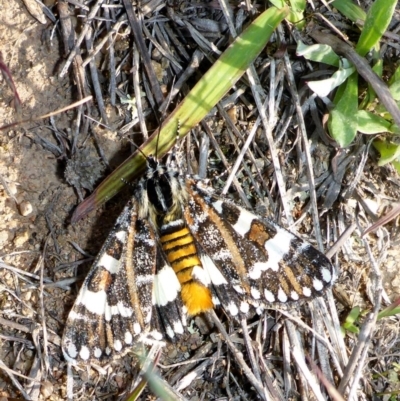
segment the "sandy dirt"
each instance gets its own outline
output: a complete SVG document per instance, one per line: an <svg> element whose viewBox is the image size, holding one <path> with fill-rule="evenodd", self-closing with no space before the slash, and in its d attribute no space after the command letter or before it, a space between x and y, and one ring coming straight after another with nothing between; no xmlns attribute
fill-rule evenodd
<svg viewBox="0 0 400 401"><path fill-rule="evenodd" d="M46 278L54 283L72 276L75 268L78 276L83 276L90 265L90 257L97 253L120 211L128 195L123 195L117 200L113 200L72 227L69 223L70 216L79 201L76 191L65 181L64 174L66 161L65 154L69 149L69 136L74 115L73 111L55 116L53 128L49 126L49 120L26 123L0 133L0 304L1 308L0 341L0 358L5 365L26 376L30 376L43 383L38 387L39 399L60 400L65 398L66 391L65 386L66 365L61 356L59 344L67 314L76 296L76 283L60 288L46 284ZM73 100L74 84L69 75L59 78L59 72L63 62L59 35L52 35L53 24L42 25L31 16L20 1L1 1L0 8L2 23L0 27L0 49L3 59L10 70L22 103L22 114L18 116L13 105L13 94L4 80L0 80L0 120L2 125L24 118L36 117L70 104ZM394 240L388 256L388 273L385 277L385 288L393 298L400 293L397 244ZM126 155L126 146L109 132L103 131L100 140L108 160L112 160L111 167L115 167ZM5 372L0 371L0 397L20 397L17 389ZM35 367L39 357L38 349L46 350L44 357L50 368L46 376ZM62 145L54 134L54 127L65 134L65 141ZM41 328L46 321L48 344L45 348ZM397 186L392 182L389 197L395 196ZM110 124L118 117L117 110L112 110ZM49 144L64 150L60 154L50 149ZM44 298L40 299L41 276L44 287ZM16 377L25 388L29 382L20 377ZM116 378L115 387L124 386ZM94 145L90 143L89 147L95 155ZM34 338L40 338L39 344L34 343ZM82 380L87 379L82 372Z"/></svg>
<svg viewBox="0 0 400 401"><path fill-rule="evenodd" d="M84 274L90 265L90 255L85 256L74 248L73 242L92 255L96 254L122 206L117 203L109 205L103 219L98 219L102 211L93 212L89 217L72 227L68 222L78 200L75 190L64 180L65 157L43 147L45 142L61 149L61 145L48 125L48 120L23 124L0 133L0 173L2 182L7 185L0 185L0 256L3 263L0 270L1 294L1 315L3 319L0 359L8 366L24 375L30 375L45 383L40 390L45 394L47 399L65 399L65 364L61 357L58 345L67 313L74 300L65 289L45 287L43 304L39 298L40 274L54 282L71 275L71 262L87 258L89 262L77 264L78 274ZM53 24L42 25L31 16L20 1L10 2L1 2L0 51L11 73L22 103L22 114L18 116L13 106L13 95L3 78L0 82L0 120L3 125L17 120L40 116L70 104L74 85L69 75L60 79L58 73L63 60L60 51L59 35L52 35ZM50 338L47 357L51 367L48 378L38 377L32 366L35 359L35 347L29 334L33 330L39 330L44 318ZM68 112L54 117L54 126L68 138L73 112ZM0 375L0 397L15 397L18 393L3 371ZM113 139L101 138L107 157L114 158L116 164L121 161L114 153L121 148L121 144ZM12 271L13 267L35 275L30 277ZM4 336L16 337L16 341L5 341ZM64 145L67 153L69 144L66 139ZM21 325L17 331L15 322Z"/></svg>

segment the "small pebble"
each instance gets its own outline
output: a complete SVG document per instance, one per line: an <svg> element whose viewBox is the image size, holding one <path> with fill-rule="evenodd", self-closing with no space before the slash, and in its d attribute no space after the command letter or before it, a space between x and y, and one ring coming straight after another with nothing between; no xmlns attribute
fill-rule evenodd
<svg viewBox="0 0 400 401"><path fill-rule="evenodd" d="M17 193L17 185L13 182L9 183L8 184L8 188L10 192L12 195L16 195Z"/></svg>
<svg viewBox="0 0 400 401"><path fill-rule="evenodd" d="M29 318L33 318L34 316L34 311L31 309L27 307L23 306L21 309L21 314L25 317Z"/></svg>
<svg viewBox="0 0 400 401"><path fill-rule="evenodd" d="M17 247L19 247L25 244L29 239L29 234L27 231L23 231L25 232L19 233L17 234L14 240L14 245Z"/></svg>
<svg viewBox="0 0 400 401"><path fill-rule="evenodd" d="M30 300L32 296L32 291L27 291L21 294L21 298L26 302L30 301Z"/></svg>
<svg viewBox="0 0 400 401"><path fill-rule="evenodd" d="M41 386L41 394L45 399L49 397L53 394L54 390L52 383L48 381L44 381Z"/></svg>
<svg viewBox="0 0 400 401"><path fill-rule="evenodd" d="M33 208L30 202L25 200L19 204L19 209L22 216L27 216L32 213L33 209Z"/></svg>
<svg viewBox="0 0 400 401"><path fill-rule="evenodd" d="M1 231L0 232L0 245L1 245L5 244L8 240L9 236L9 234L7 230L3 230Z"/></svg>

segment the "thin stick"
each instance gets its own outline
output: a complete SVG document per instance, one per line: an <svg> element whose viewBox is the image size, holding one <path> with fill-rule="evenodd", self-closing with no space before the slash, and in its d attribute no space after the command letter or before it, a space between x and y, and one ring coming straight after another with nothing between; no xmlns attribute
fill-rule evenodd
<svg viewBox="0 0 400 401"><path fill-rule="evenodd" d="M251 383L254 387L262 399L267 400L265 390L261 384L254 375L245 361L241 352L239 352L231 340L228 334L218 318L214 310L208 311L208 315L212 320L217 327L237 361L246 376Z"/></svg>
<svg viewBox="0 0 400 401"><path fill-rule="evenodd" d="M143 38L143 34L140 28L139 21L133 9L132 3L128 0L123 0L123 2L128 18L130 24L132 29L135 42L140 52L143 62L151 87L152 92L154 96L158 107L163 103L164 97L160 85L158 81L151 62L150 57Z"/></svg>
<svg viewBox="0 0 400 401"><path fill-rule="evenodd" d="M32 118L17 121L0 127L0 131L3 130L13 127L17 125L23 124L28 122L32 122L51 117L79 106L87 102L92 100L92 96L88 96L72 104L52 112L44 115Z"/></svg>
<svg viewBox="0 0 400 401"><path fill-rule="evenodd" d="M98 0L92 7L91 11L88 15L85 23L78 38L74 44L73 48L70 52L67 60L59 76L62 77L66 74L68 70L70 65L75 57L80 51L80 46L82 42L85 37L88 30L91 25L93 19L97 13L102 4L104 0ZM67 8L65 13L68 13L68 5L64 2L63 2ZM59 6L60 8L60 1Z"/></svg>
<svg viewBox="0 0 400 401"><path fill-rule="evenodd" d="M95 94L99 110L104 123L108 125L108 120L103 99L100 82L99 82L97 69L94 58L92 58L89 64L90 72L92 80L93 87ZM85 39L87 50L89 53L93 52L93 30L90 26L87 30L87 33Z"/></svg>

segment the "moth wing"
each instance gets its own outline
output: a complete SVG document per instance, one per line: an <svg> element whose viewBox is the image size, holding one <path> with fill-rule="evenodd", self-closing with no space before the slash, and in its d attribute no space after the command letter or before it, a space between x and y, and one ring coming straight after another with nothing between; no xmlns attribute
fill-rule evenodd
<svg viewBox="0 0 400 401"><path fill-rule="evenodd" d="M97 361L102 363L107 362L115 356L121 355L132 346L134 340L141 336L152 335L155 339L163 336L152 326L157 326L157 319L153 318L153 283L157 259L156 240L154 231L146 220L138 218L138 206L136 200L132 199L124 209L93 264L80 290L74 305L68 317L62 340L62 349L66 360L74 364L78 362Z"/></svg>
<svg viewBox="0 0 400 401"><path fill-rule="evenodd" d="M185 213L191 232L207 257L207 263L220 273L221 278L213 283L218 293L218 287L225 292L229 291L229 299L234 299L233 292L239 299L238 309L245 312L246 306L242 303L246 301L256 306L277 302L283 303L321 295L324 289L331 285L334 279L334 271L329 259L309 244L287 230L240 207L229 201L219 199L213 195L199 182L187 179L187 188L189 200ZM221 302L226 310L227 302L222 297ZM211 273L211 281L218 275Z"/></svg>
<svg viewBox="0 0 400 401"><path fill-rule="evenodd" d="M167 258L162 249L161 244L157 245L157 261L156 274L154 278L153 297L153 304L155 308L154 315L157 315L162 332L166 334L172 341L176 340L180 335L184 333L184 328L186 325L186 311L181 298L181 285L173 269L167 260Z"/></svg>

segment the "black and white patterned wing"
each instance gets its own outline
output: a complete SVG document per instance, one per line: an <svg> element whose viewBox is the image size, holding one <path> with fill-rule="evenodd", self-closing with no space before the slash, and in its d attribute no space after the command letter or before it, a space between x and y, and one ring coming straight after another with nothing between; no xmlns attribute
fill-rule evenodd
<svg viewBox="0 0 400 401"><path fill-rule="evenodd" d="M138 205L134 199L129 202L118 219L95 261L81 288L75 303L68 317L62 341L62 349L66 360L71 363L93 361L106 362L116 356L121 355L132 346L134 340L146 336L151 336L156 339L161 339L162 335L157 329L158 324L157 316L153 316L153 284L157 258L157 245L154 232L147 220L138 218Z"/></svg>
<svg viewBox="0 0 400 401"><path fill-rule="evenodd" d="M157 247L157 268L154 280L153 297L154 310L153 315L158 319L160 331L165 334L170 340L175 341L179 336L183 334L186 324L187 314L182 301L181 294L181 285L175 272L168 261L160 243Z"/></svg>
<svg viewBox="0 0 400 401"><path fill-rule="evenodd" d="M257 306L278 302L283 303L318 296L334 281L334 271L329 259L309 244L287 230L240 207L231 202L213 197L200 182L188 178L187 185L189 201L185 211L185 217L191 232L203 254L202 260L203 266L208 272L218 298L223 307L233 315L240 311L245 313L248 308L247 302Z"/></svg>

